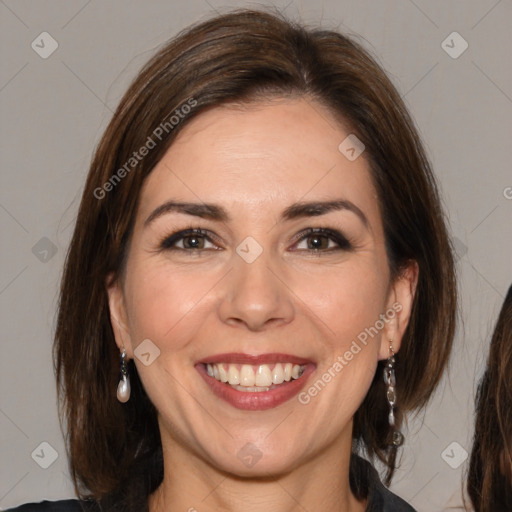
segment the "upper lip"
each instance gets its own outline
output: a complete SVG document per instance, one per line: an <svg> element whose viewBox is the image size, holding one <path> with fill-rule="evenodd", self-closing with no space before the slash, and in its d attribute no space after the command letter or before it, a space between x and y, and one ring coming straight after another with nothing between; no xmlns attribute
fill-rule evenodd
<svg viewBox="0 0 512 512"><path fill-rule="evenodd" d="M208 364L225 363L240 364L257 365L271 363L291 363L300 365L304 365L312 362L311 360L284 353L267 353L258 355L242 353L224 353L208 356L196 362L199 364Z"/></svg>

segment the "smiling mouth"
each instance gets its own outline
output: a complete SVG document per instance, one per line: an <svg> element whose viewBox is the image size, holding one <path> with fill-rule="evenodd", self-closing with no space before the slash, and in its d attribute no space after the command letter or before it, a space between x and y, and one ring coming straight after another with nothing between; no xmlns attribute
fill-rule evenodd
<svg viewBox="0 0 512 512"><path fill-rule="evenodd" d="M284 383L300 379L304 372L306 366L287 362L285 363L277 362L275 363L254 365L246 364L218 363L208 363L204 364L207 374L219 382L223 383L235 390L245 392L265 392L278 388Z"/></svg>
<svg viewBox="0 0 512 512"><path fill-rule="evenodd" d="M268 353L256 355L243 353L224 353L206 357L195 364L196 368L213 394L237 409L249 411L262 411L277 407L290 400L299 393L314 373L316 368L316 363L308 359L284 353Z"/></svg>

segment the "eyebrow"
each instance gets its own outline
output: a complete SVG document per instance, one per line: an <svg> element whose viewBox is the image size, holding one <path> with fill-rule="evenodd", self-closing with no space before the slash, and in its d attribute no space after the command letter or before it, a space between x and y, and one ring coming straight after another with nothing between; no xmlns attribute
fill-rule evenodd
<svg viewBox="0 0 512 512"><path fill-rule="evenodd" d="M293 220L304 217L311 217L324 215L331 212L345 210L356 214L366 227L370 226L367 218L363 211L353 203L347 200L339 199L341 200L326 201L298 202L286 208L281 215L280 221L286 221ZM144 228L156 219L166 214L174 212L222 222L228 222L230 217L226 210L221 206L209 203L176 202L171 200L164 203L156 208L148 217L144 223Z"/></svg>
<svg viewBox="0 0 512 512"><path fill-rule="evenodd" d="M223 222L227 222L230 218L225 209L220 206L212 204L168 201L155 209L149 216L144 223L144 227L145 227L157 218L171 212L185 214L201 218L209 219Z"/></svg>
<svg viewBox="0 0 512 512"><path fill-rule="evenodd" d="M320 216L335 211L346 210L351 212L358 216L365 226L365 227L369 227L369 223L367 218L363 211L353 203L347 200L340 199L338 200L323 202L318 201L310 202L302 202L296 203L285 209L281 217L284 220L292 220L303 217L307 217Z"/></svg>

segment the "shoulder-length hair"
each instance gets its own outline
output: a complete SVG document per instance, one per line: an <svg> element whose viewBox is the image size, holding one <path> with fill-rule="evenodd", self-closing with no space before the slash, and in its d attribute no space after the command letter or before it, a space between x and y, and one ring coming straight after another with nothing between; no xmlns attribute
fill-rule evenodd
<svg viewBox="0 0 512 512"><path fill-rule="evenodd" d="M469 469L467 487L475 512L495 512L512 510L512 285L504 301L492 338L486 369L479 386L476 401L476 416L474 437Z"/></svg>
<svg viewBox="0 0 512 512"><path fill-rule="evenodd" d="M453 256L436 184L417 131L397 90L374 59L353 39L333 31L305 28L275 14L241 9L193 26L163 46L138 74L121 101L96 150L90 168L64 270L54 349L57 380L72 475L78 494L100 500L110 496L147 497L162 481L162 453L155 412L132 366L132 398L124 405L116 400L116 387L119 376L119 354L111 328L105 281L108 275L120 276L142 186L145 179L187 123L208 108L231 103L246 103L278 97L302 97L326 106L362 141L380 203L392 279L399 278L403 268L413 260L418 263L419 277L411 318L396 363L398 396L401 414L425 406L447 363L453 340L456 304ZM391 444L381 364L369 391L354 418L354 444L388 465L388 483L395 467L396 447ZM133 154L143 147L153 146L149 139L155 144L143 158L135 160Z"/></svg>

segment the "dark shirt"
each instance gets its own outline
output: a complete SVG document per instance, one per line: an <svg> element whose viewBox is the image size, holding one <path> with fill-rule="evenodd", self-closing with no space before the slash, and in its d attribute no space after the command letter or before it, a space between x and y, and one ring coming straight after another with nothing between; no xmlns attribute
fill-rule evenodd
<svg viewBox="0 0 512 512"><path fill-rule="evenodd" d="M375 469L367 462L362 459L359 459L360 468L362 471L361 475L364 479L363 485L368 489L368 498L366 512L416 512L414 509L398 496L394 494L382 484ZM53 502L45 501L38 503L27 504L5 511L8 512L100 512L100 508L93 503L74 500L64 500Z"/></svg>
<svg viewBox="0 0 512 512"><path fill-rule="evenodd" d="M6 512L83 512L83 508L78 500L62 500L60 501L45 501L38 503L33 503L25 504L15 508L6 510ZM95 510L99 511L99 508L90 508L91 512ZM90 510L86 508L85 510Z"/></svg>

